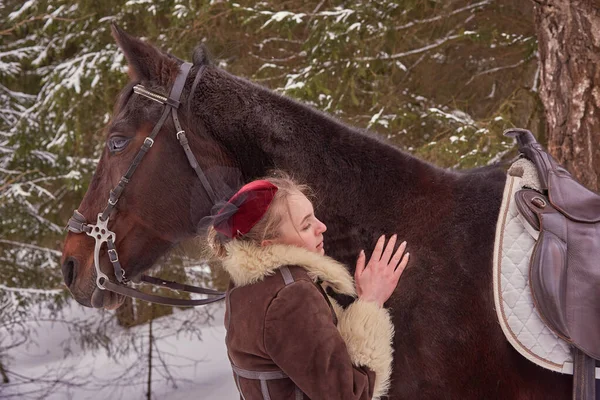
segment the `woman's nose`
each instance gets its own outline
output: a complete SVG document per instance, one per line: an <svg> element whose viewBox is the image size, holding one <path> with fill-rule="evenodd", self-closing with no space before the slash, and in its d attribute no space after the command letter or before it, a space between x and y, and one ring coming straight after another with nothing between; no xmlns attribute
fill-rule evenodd
<svg viewBox="0 0 600 400"><path fill-rule="evenodd" d="M325 232L327 229L326 225L322 222L319 219L319 223L318 232L319 234Z"/></svg>

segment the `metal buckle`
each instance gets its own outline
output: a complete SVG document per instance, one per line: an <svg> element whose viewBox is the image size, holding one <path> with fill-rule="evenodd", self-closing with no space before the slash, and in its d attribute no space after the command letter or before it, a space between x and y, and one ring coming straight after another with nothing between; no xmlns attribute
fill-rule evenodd
<svg viewBox="0 0 600 400"><path fill-rule="evenodd" d="M118 254L116 250L117 249L109 249L107 252L110 260L113 264L114 263L119 261Z"/></svg>
<svg viewBox="0 0 600 400"><path fill-rule="evenodd" d="M181 130L176 133L176 137L179 141L180 139L180 134L185 134L185 131L183 130Z"/></svg>
<svg viewBox="0 0 600 400"><path fill-rule="evenodd" d="M150 137L146 137L144 140L144 145L148 147L149 148L153 146L154 142L154 140Z"/></svg>

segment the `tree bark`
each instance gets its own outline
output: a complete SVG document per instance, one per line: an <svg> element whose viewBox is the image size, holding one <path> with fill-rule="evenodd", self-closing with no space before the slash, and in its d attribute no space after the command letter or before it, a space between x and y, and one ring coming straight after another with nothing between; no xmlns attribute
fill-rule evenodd
<svg viewBox="0 0 600 400"><path fill-rule="evenodd" d="M539 46L540 68L540 96L545 108L547 123L547 145L549 152L579 180L589 188L596 191L600 189L600 5L597 0L534 0L534 12Z"/></svg>

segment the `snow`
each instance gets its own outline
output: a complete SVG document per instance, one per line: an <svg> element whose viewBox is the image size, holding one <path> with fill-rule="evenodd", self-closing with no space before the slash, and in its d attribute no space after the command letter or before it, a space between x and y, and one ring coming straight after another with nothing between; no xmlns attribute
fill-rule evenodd
<svg viewBox="0 0 600 400"><path fill-rule="evenodd" d="M347 29L346 33L348 33L352 31L353 30L360 30L361 24L360 22L355 22Z"/></svg>
<svg viewBox="0 0 600 400"><path fill-rule="evenodd" d="M384 108L382 107L379 112L373 115L370 120L367 126L369 128L380 119L384 110Z"/></svg>
<svg viewBox="0 0 600 400"><path fill-rule="evenodd" d="M152 0L130 0L125 3L125 6L129 6L141 4L152 4Z"/></svg>
<svg viewBox="0 0 600 400"><path fill-rule="evenodd" d="M148 325L137 326L127 330L107 321L102 311L85 308L71 301L65 312L65 319L46 317L27 322L26 329L30 329L30 337L35 339L28 344L11 349L8 353L10 371L24 376L38 378L30 382L12 385L3 390L3 396L26 399L25 393L40 390L41 381L81 382L81 385L54 385L43 395L44 399L132 399L146 399L146 372L135 375L137 365L148 361L139 359L148 343ZM161 353L161 360L156 353L152 362L157 366L153 369L152 398L176 400L193 398L211 400L234 399L239 397L232 375L224 342L225 330L223 324L224 304L208 306L215 318L201 326L201 338L180 333L174 334L175 327L179 326L187 311L176 311L171 315L154 320L153 329L157 351ZM73 328L69 321L83 320L110 325L106 333L113 340L141 342L139 351L129 351L122 355L117 354L112 357L104 350L81 350L71 343L68 351ZM168 366L170 374L161 373L160 364L163 359ZM32 398L39 398L40 392Z"/></svg>
<svg viewBox="0 0 600 400"><path fill-rule="evenodd" d="M29 0L24 3L23 4L20 9L16 11L9 14L9 20L14 20L21 16L25 11L34 5L36 1L34 0Z"/></svg>
<svg viewBox="0 0 600 400"><path fill-rule="evenodd" d="M296 23L301 23L306 14L302 13L294 13L286 11L280 11L273 14L269 20L267 20L260 29L262 29L269 25L272 21L280 22L288 18Z"/></svg>
<svg viewBox="0 0 600 400"><path fill-rule="evenodd" d="M323 11L318 13L317 15L322 16L329 17L327 16L332 16L336 17L335 19L335 23L345 22L347 18L351 15L355 13L355 11L350 9L341 9L340 7L336 7L336 11Z"/></svg>
<svg viewBox="0 0 600 400"><path fill-rule="evenodd" d="M7 292L23 294L27 293L30 294L44 294L48 295L59 294L64 291L61 289L45 289L23 288L9 287L0 283L0 290Z"/></svg>

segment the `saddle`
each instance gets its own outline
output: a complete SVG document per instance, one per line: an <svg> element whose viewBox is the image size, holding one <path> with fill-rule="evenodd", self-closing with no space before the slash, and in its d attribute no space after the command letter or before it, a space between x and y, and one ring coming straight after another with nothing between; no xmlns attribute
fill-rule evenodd
<svg viewBox="0 0 600 400"><path fill-rule="evenodd" d="M574 372L573 398L580 399L595 397L595 359L600 359L600 196L586 188L577 181L545 151L529 130L511 129L504 135L515 137L522 155L532 161L536 168L540 183L540 190L522 189L515 194L515 202L520 213L534 229L538 230L540 234L531 257L529 282L535 306L545 324L565 341L573 346Z"/></svg>

